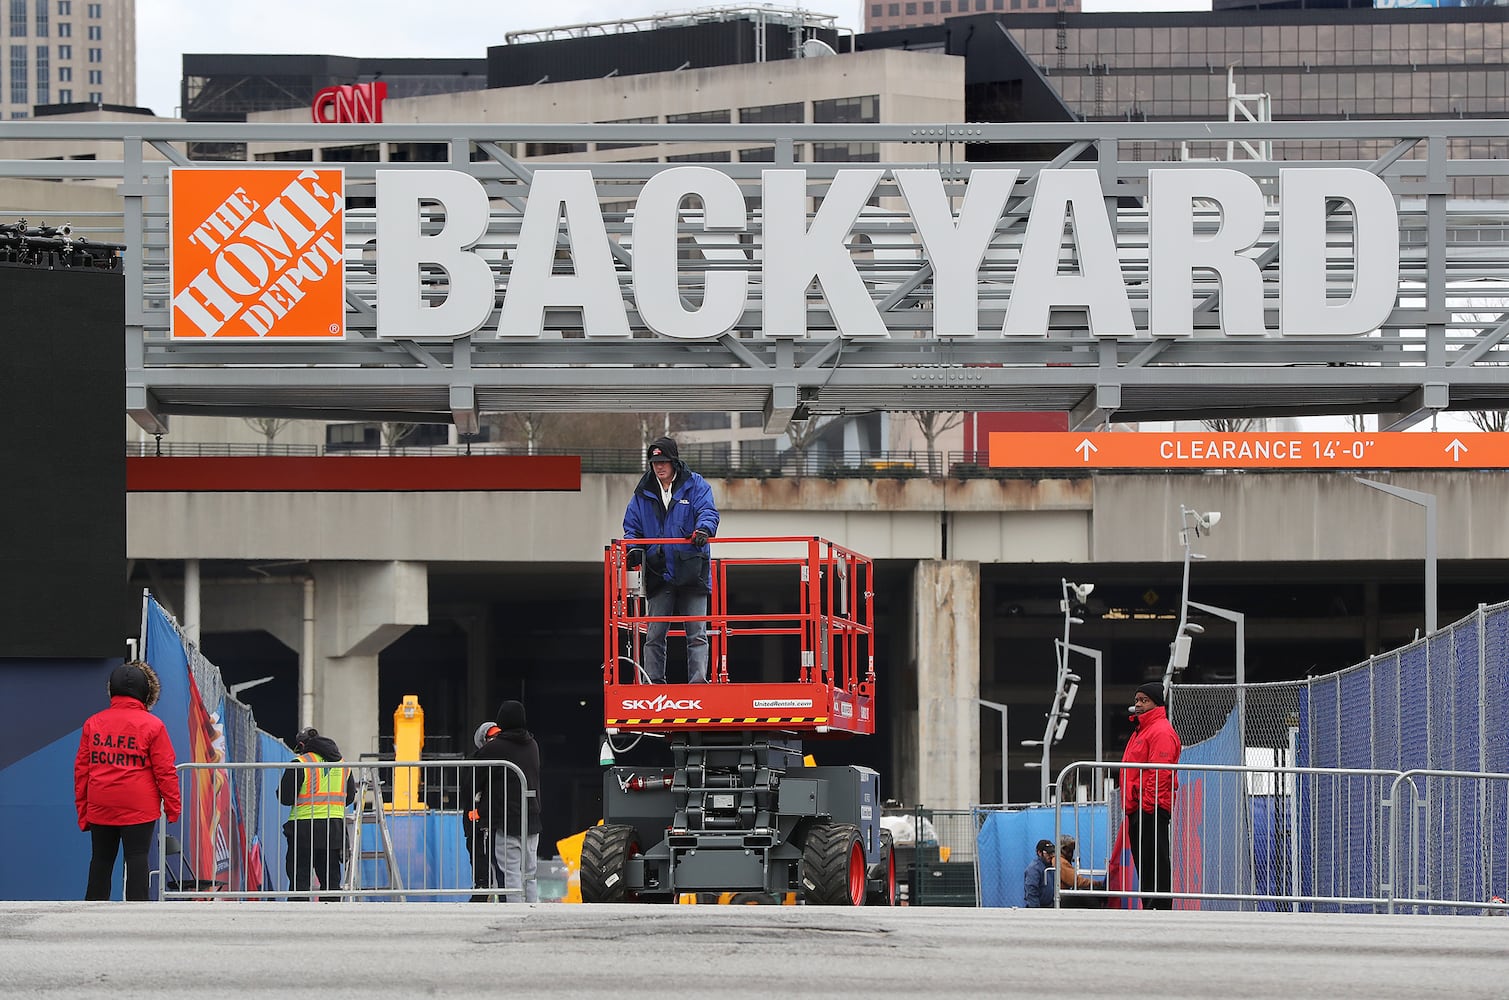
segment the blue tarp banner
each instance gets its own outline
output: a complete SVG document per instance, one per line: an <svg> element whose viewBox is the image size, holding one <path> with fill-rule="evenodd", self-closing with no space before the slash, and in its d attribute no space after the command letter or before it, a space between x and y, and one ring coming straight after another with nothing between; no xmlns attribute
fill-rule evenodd
<svg viewBox="0 0 1509 1000"><path fill-rule="evenodd" d="M461 812L439 810L414 813L389 813L386 817L402 884L468 889L472 884L472 865L465 847ZM360 883L362 887L389 887L384 860L366 855L381 851L379 832L373 823L362 827L363 857L360 861ZM457 901L465 896L407 895L408 901Z"/></svg>
<svg viewBox="0 0 1509 1000"><path fill-rule="evenodd" d="M1012 812L995 812L988 814L977 838L982 907L1019 907L1023 905L1024 872L1034 858L1035 844L1042 839L1054 840L1055 834L1055 807L1036 807ZM1108 825L1108 810L1104 804L1086 804L1064 808L1062 833L1076 838L1078 851L1076 859L1080 868L1104 870L1110 845L1103 842Z"/></svg>

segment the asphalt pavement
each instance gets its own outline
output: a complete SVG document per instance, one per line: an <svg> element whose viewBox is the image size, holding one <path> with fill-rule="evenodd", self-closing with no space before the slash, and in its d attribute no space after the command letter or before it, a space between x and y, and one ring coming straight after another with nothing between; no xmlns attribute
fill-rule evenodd
<svg viewBox="0 0 1509 1000"><path fill-rule="evenodd" d="M0 902L0 995L24 997L234 997L405 998L423 995L700 998L821 996L1175 998L1392 998L1509 996L1509 919L1498 917L1192 912L1058 911L928 908L731 907L658 905L585 906L558 904L162 903Z"/></svg>

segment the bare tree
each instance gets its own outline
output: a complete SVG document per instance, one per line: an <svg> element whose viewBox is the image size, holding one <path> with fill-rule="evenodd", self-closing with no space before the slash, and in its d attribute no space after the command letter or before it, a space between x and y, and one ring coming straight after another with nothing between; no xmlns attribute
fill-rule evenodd
<svg viewBox="0 0 1509 1000"><path fill-rule="evenodd" d="M242 418L244 423L263 436L266 444L270 448L278 434L293 421L287 418L261 417L254 418Z"/></svg>
<svg viewBox="0 0 1509 1000"><path fill-rule="evenodd" d="M544 434L548 427L553 424L555 415L547 412L515 412L507 415L506 420L510 430L524 442L527 454L536 454L543 441Z"/></svg>
<svg viewBox="0 0 1509 1000"><path fill-rule="evenodd" d="M933 465L932 456L937 450L937 439L944 433L963 424L964 412L918 411L908 411L907 415L915 422L924 438L929 466Z"/></svg>
<svg viewBox="0 0 1509 1000"><path fill-rule="evenodd" d="M1205 419L1200 422L1209 430L1218 433L1239 433L1259 431L1264 430L1265 422L1263 418L1218 417Z"/></svg>
<svg viewBox="0 0 1509 1000"><path fill-rule="evenodd" d="M382 422L381 427L381 438L383 446L391 453L396 451L405 437L409 435L418 424L403 422Z"/></svg>
<svg viewBox="0 0 1509 1000"><path fill-rule="evenodd" d="M1364 433L1367 431L1366 420L1366 414L1350 414L1347 418L1351 430L1356 433Z"/></svg>
<svg viewBox="0 0 1509 1000"><path fill-rule="evenodd" d="M1469 412L1468 416L1471 421L1479 430L1487 432L1503 432L1509 429L1509 410L1480 410Z"/></svg>

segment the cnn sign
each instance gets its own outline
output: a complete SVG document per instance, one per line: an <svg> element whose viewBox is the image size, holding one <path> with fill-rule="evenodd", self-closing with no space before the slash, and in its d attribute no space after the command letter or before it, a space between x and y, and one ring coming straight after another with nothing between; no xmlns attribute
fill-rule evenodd
<svg viewBox="0 0 1509 1000"><path fill-rule="evenodd" d="M316 123L379 123L383 121L382 106L387 94L387 85L384 81L360 84L331 86L320 90L315 96L312 103L312 120Z"/></svg>

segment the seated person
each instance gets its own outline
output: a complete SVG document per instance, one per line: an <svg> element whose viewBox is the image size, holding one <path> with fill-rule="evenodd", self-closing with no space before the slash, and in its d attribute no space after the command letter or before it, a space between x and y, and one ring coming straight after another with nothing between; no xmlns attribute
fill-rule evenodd
<svg viewBox="0 0 1509 1000"><path fill-rule="evenodd" d="M1054 865L1055 851L1053 844L1050 840L1044 839L1037 842L1034 860L1028 865L1024 873L1023 898L1023 906L1029 908L1051 908L1054 904L1054 892L1048 871Z"/></svg>
<svg viewBox="0 0 1509 1000"><path fill-rule="evenodd" d="M1074 838L1066 835L1061 837L1057 854L1057 876L1059 887L1073 889L1105 889L1105 881L1079 874L1075 861L1077 846ZM1066 895L1061 905L1067 907L1094 908L1103 907L1106 902L1104 898Z"/></svg>

